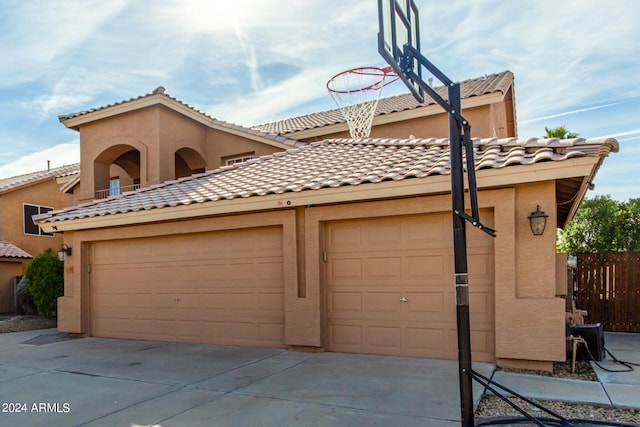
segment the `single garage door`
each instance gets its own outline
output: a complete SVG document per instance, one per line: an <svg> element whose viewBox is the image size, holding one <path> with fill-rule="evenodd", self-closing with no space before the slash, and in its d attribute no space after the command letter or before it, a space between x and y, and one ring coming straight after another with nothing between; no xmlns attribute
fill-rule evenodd
<svg viewBox="0 0 640 427"><path fill-rule="evenodd" d="M282 231L280 227L272 227L146 238L108 241L91 244L90 251L91 332L93 336L102 337L276 347L284 347L284 301Z"/></svg>
<svg viewBox="0 0 640 427"><path fill-rule="evenodd" d="M457 336L451 215L447 212L427 215L346 221L325 224L325 247L327 258L325 274L327 348L332 351L395 355L449 359L457 359ZM470 276L470 310L473 359L480 361L494 361L494 328L493 243L492 238L480 231L467 227L468 261ZM483 211L481 215L485 224L492 225L492 211Z"/></svg>

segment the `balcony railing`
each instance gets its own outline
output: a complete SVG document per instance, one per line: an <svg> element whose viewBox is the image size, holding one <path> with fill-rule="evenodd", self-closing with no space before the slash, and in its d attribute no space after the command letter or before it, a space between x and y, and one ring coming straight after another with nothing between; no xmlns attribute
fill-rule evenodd
<svg viewBox="0 0 640 427"><path fill-rule="evenodd" d="M140 188L140 184L132 184L134 185L124 186L120 187L101 190L96 190L96 200L103 199L107 198L111 196L116 196L121 194L125 192L132 191L136 190Z"/></svg>

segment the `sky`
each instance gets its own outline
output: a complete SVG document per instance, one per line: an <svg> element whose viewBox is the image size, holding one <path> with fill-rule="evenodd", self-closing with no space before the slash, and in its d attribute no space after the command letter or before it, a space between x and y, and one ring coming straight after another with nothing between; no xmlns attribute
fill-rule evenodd
<svg viewBox="0 0 640 427"><path fill-rule="evenodd" d="M46 168L49 159L52 167L79 162L79 134L62 126L57 116L101 106L147 94L162 84L166 93L218 119L248 126L335 108L324 84L334 74L353 67L385 65L377 50L377 0L236 0L229 2L202 0L73 0L0 0L0 179ZM454 82L508 70L514 72L518 137L543 137L545 129L562 125L586 138L615 137L621 149L605 160L595 180L595 189L586 196L608 195L620 201L640 197L640 65L639 1L629 0L415 0L420 14L421 52ZM408 92L401 82L385 87L382 97Z"/></svg>

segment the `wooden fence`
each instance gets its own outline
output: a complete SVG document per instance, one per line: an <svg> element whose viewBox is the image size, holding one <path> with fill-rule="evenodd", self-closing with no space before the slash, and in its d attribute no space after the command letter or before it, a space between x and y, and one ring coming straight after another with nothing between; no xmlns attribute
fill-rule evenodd
<svg viewBox="0 0 640 427"><path fill-rule="evenodd" d="M602 323L606 331L625 332L640 332L640 252L610 252L600 253L578 254L577 259L577 266L575 288L576 306L582 310L587 310L588 314L585 320L589 323Z"/></svg>

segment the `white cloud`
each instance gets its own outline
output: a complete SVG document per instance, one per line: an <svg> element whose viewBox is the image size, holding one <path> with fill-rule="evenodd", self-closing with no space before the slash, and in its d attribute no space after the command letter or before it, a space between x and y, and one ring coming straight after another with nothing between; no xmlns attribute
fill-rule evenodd
<svg viewBox="0 0 640 427"><path fill-rule="evenodd" d="M57 115L100 106L148 93L160 84L172 95L213 114L216 118L247 125L308 113L308 108L334 108L324 86L329 77L350 67L383 65L377 50L377 9L375 0L314 0L287 2L272 0L242 0L218 2L207 0L158 0L151 3L122 0L55 1L35 0L6 2L0 17L0 53L4 60L0 72L0 97L5 112L0 119L0 164L29 151L64 143L72 134L58 123ZM640 56L636 53L640 30L635 18L640 12L640 3L623 0L541 0L534 2L508 2L497 0L415 0L420 11L423 53L454 81L509 69L514 72L519 134L524 137L543 133L542 121L564 117L569 128L585 136L611 133L632 140L636 134L625 135L637 128L638 104L631 101L640 95ZM407 90L399 83L385 89L384 96ZM605 162L600 174L613 162Z"/></svg>
<svg viewBox="0 0 640 427"><path fill-rule="evenodd" d="M79 140L76 140L51 147L44 150L32 153L0 166L0 178L11 177L47 169L47 163L49 160L51 168L77 163L79 162L80 158Z"/></svg>
<svg viewBox="0 0 640 427"><path fill-rule="evenodd" d="M640 129L636 129L627 131L624 132L616 133L608 135L597 137L600 138L608 138L606 137L615 138L624 137L633 135L640 134Z"/></svg>
<svg viewBox="0 0 640 427"><path fill-rule="evenodd" d="M5 9L6 14L3 20L3 29L0 36L0 55L3 59L3 65L0 69L0 85L14 84L34 79L46 73L53 62L91 35L93 31L119 11L125 4L125 0L103 1L60 1L36 0L25 2L15 2L14 7Z"/></svg>
<svg viewBox="0 0 640 427"><path fill-rule="evenodd" d="M540 121L542 121L554 118L563 117L584 112L596 110L610 107L618 105L620 103L611 103L607 104L585 108L578 109L570 111L567 111L555 114L520 121L520 124L530 123Z"/></svg>
<svg viewBox="0 0 640 427"><path fill-rule="evenodd" d="M245 62L250 74L251 86L254 91L261 89L261 79L258 70L258 63L256 55L256 49L254 44L252 44L247 35L241 27L237 19L234 19L234 26L238 41L245 57Z"/></svg>
<svg viewBox="0 0 640 427"><path fill-rule="evenodd" d="M247 97L238 98L230 101L212 105L206 108L215 117L219 119L248 126L281 118L282 112L288 110L295 104L299 105L309 101L323 97L329 98L325 85L326 76L332 75L330 69L322 68L297 75L275 86L263 89Z"/></svg>

